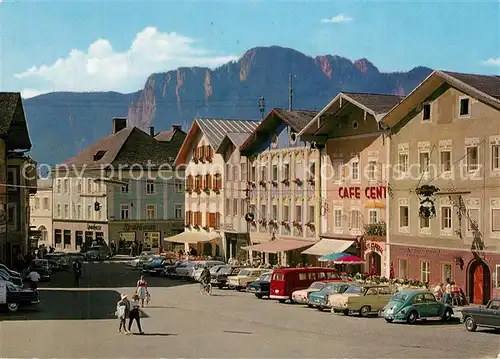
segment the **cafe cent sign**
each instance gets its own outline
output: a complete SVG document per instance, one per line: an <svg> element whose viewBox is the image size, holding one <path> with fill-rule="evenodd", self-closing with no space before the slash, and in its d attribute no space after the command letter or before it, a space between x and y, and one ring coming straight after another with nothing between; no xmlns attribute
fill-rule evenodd
<svg viewBox="0 0 500 359"><path fill-rule="evenodd" d="M362 196L369 200L385 199L387 194L387 190L386 186L371 186L363 188L359 187L339 187L339 197L343 199L361 199Z"/></svg>

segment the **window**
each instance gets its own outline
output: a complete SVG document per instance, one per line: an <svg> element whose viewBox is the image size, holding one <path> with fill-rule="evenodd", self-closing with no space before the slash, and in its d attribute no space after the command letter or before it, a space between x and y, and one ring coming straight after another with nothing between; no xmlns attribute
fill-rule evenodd
<svg viewBox="0 0 500 359"><path fill-rule="evenodd" d="M334 209L334 226L337 230L338 229L342 228L342 209Z"/></svg>
<svg viewBox="0 0 500 359"><path fill-rule="evenodd" d="M61 193L61 180L56 180L56 193ZM9 182L9 177L7 182L8 184Z"/></svg>
<svg viewBox="0 0 500 359"><path fill-rule="evenodd" d="M429 121L431 118L431 104L427 103L423 105L422 120L425 121Z"/></svg>
<svg viewBox="0 0 500 359"><path fill-rule="evenodd" d="M69 191L69 181L68 179L64 179L64 186L63 184L64 193L66 193L66 195Z"/></svg>
<svg viewBox="0 0 500 359"><path fill-rule="evenodd" d="M92 207L93 206L89 205L87 207L87 219L92 219ZM60 207L58 204L58 211L60 214Z"/></svg>
<svg viewBox="0 0 500 359"><path fill-rule="evenodd" d="M156 205L146 205L146 218L149 220L156 219Z"/></svg>
<svg viewBox="0 0 500 359"><path fill-rule="evenodd" d="M233 215L236 216L238 215L238 207L239 209L238 203L238 199L234 198L236 199L233 199Z"/></svg>
<svg viewBox="0 0 500 359"><path fill-rule="evenodd" d="M121 205L121 218L122 220L126 220L130 218L129 207L129 205Z"/></svg>
<svg viewBox="0 0 500 359"><path fill-rule="evenodd" d="M429 166L430 156L429 152L420 152L419 155L419 162L420 174L427 174L429 171Z"/></svg>
<svg viewBox="0 0 500 359"><path fill-rule="evenodd" d="M50 206L49 202L49 198L43 198L43 210L49 210Z"/></svg>
<svg viewBox="0 0 500 359"><path fill-rule="evenodd" d="M342 181L344 178L344 166L343 162L339 161L335 161L333 164L334 174L335 177L334 178L335 181Z"/></svg>
<svg viewBox="0 0 500 359"><path fill-rule="evenodd" d="M376 179L376 175L377 161L369 161L368 164L368 179L372 181Z"/></svg>
<svg viewBox="0 0 500 359"><path fill-rule="evenodd" d="M176 219L178 219L182 218L182 204L175 204L174 207L174 215Z"/></svg>
<svg viewBox="0 0 500 359"><path fill-rule="evenodd" d="M492 214L492 232L500 232L500 208L495 208L491 210Z"/></svg>
<svg viewBox="0 0 500 359"><path fill-rule="evenodd" d="M241 163L240 166L240 180L243 181L247 181L247 163Z"/></svg>
<svg viewBox="0 0 500 359"><path fill-rule="evenodd" d="M452 275L452 264L447 263L443 263L442 266L442 273L441 282L446 283L446 280L449 279L451 280L453 278Z"/></svg>
<svg viewBox="0 0 500 359"><path fill-rule="evenodd" d="M129 191L129 184L126 184L121 187L121 192L124 193L128 193Z"/></svg>
<svg viewBox="0 0 500 359"><path fill-rule="evenodd" d="M400 279L404 279L408 278L409 274L409 270L408 263L407 259L400 259L402 258L398 259L398 274Z"/></svg>
<svg viewBox="0 0 500 359"><path fill-rule="evenodd" d="M278 219L278 206L274 204L273 206L272 204L272 218L270 218L277 221Z"/></svg>
<svg viewBox="0 0 500 359"><path fill-rule="evenodd" d="M277 182L278 180L278 167L277 165L273 165L272 168L272 181L273 181Z"/></svg>
<svg viewBox="0 0 500 359"><path fill-rule="evenodd" d="M226 176L228 181L232 181L232 175L231 166L232 168L231 164L227 163L226 166Z"/></svg>
<svg viewBox="0 0 500 359"><path fill-rule="evenodd" d="M243 197L240 201L240 212L242 216L246 215L247 211L246 205L246 201Z"/></svg>
<svg viewBox="0 0 500 359"><path fill-rule="evenodd" d="M230 206L231 204L230 199L226 198L226 216L230 216L231 214L231 210Z"/></svg>
<svg viewBox="0 0 500 359"><path fill-rule="evenodd" d="M467 231L472 232L479 227L479 209L475 208L471 208L467 210L467 219L466 217L467 225Z"/></svg>
<svg viewBox="0 0 500 359"><path fill-rule="evenodd" d="M419 217L420 229L422 230L426 230L430 229L430 218L428 217Z"/></svg>
<svg viewBox="0 0 500 359"><path fill-rule="evenodd" d="M295 210L295 221L302 223L302 206L300 205L296 205Z"/></svg>
<svg viewBox="0 0 500 359"><path fill-rule="evenodd" d="M402 228L408 228L409 226L409 207L405 205L399 207L399 227Z"/></svg>
<svg viewBox="0 0 500 359"><path fill-rule="evenodd" d="M237 165L233 164L232 167L232 177L233 181L238 181L238 175L239 177L238 171L239 169Z"/></svg>
<svg viewBox="0 0 500 359"><path fill-rule="evenodd" d="M356 162L352 162L351 172L352 180L353 181L359 181L360 177L359 168L359 162L355 161Z"/></svg>
<svg viewBox="0 0 500 359"><path fill-rule="evenodd" d="M286 205L284 206L283 207L283 221L287 221L288 222L290 218L290 212L289 207L290 206Z"/></svg>
<svg viewBox="0 0 500 359"><path fill-rule="evenodd" d="M267 205L263 204L261 206L261 217L265 219L266 219L268 215L266 206Z"/></svg>
<svg viewBox="0 0 500 359"><path fill-rule="evenodd" d="M174 183L175 188L175 192L178 193L183 193L184 191L183 184L182 186L182 181L175 181L175 185ZM208 186L211 187L211 185Z"/></svg>
<svg viewBox="0 0 500 359"><path fill-rule="evenodd" d="M77 219L80 220L82 216L82 209L81 205L77 205Z"/></svg>
<svg viewBox="0 0 500 359"><path fill-rule="evenodd" d="M69 230L64 230L63 233L64 246L71 246L71 231Z"/></svg>
<svg viewBox="0 0 500 359"><path fill-rule="evenodd" d="M154 180L147 180L146 185L146 193L149 194L154 194L155 192L155 184Z"/></svg>
<svg viewBox="0 0 500 359"><path fill-rule="evenodd" d="M263 181L267 181L267 168L266 166L262 166L261 169L261 175L260 180Z"/></svg>
<svg viewBox="0 0 500 359"><path fill-rule="evenodd" d="M73 204L72 207L72 219L75 219L77 215L77 213L75 204Z"/></svg>
<svg viewBox="0 0 500 359"><path fill-rule="evenodd" d="M315 221L315 206L309 206L309 222L314 223Z"/></svg>
<svg viewBox="0 0 500 359"><path fill-rule="evenodd" d="M59 229L58 229L54 230L54 232L55 242L56 246L60 244L61 244L62 240L62 231Z"/></svg>
<svg viewBox="0 0 500 359"><path fill-rule="evenodd" d="M359 210L351 210L350 213L350 228L353 229L360 229L361 223L361 218Z"/></svg>
<svg viewBox="0 0 500 359"><path fill-rule="evenodd" d="M253 164L251 167L251 181L254 182L256 181L256 166Z"/></svg>
<svg viewBox="0 0 500 359"><path fill-rule="evenodd" d="M91 179L87 179L87 193L92 193L92 181Z"/></svg>
<svg viewBox="0 0 500 359"><path fill-rule="evenodd" d="M65 205L64 206L64 218L69 218L69 205L67 204Z"/></svg>
<svg viewBox="0 0 500 359"><path fill-rule="evenodd" d="M500 145L492 145L491 152L492 162L491 166L492 170L500 170Z"/></svg>
<svg viewBox="0 0 500 359"><path fill-rule="evenodd" d="M290 180L290 164L288 163L286 163L282 166L284 167L283 172L283 180Z"/></svg>
<svg viewBox="0 0 500 359"><path fill-rule="evenodd" d="M82 182L83 181L79 180L77 182L77 192L79 195L82 191Z"/></svg>
<svg viewBox="0 0 500 359"><path fill-rule="evenodd" d="M422 261L421 263L420 261L420 278L421 282L426 283L428 283L430 278L430 263L426 261Z"/></svg>
<svg viewBox="0 0 500 359"><path fill-rule="evenodd" d="M375 224L379 222L379 211L376 209L369 209L369 223L371 224Z"/></svg>
<svg viewBox="0 0 500 359"><path fill-rule="evenodd" d="M13 187L7 188L12 191L17 189L14 186L18 185L16 175L16 173L14 169L8 169L7 174L7 184Z"/></svg>
<svg viewBox="0 0 500 359"><path fill-rule="evenodd" d="M399 168L400 174L407 174L409 169L409 155L406 153L400 153L399 156Z"/></svg>
<svg viewBox="0 0 500 359"><path fill-rule="evenodd" d="M303 281L307 280L307 273L303 272L301 273L299 273L299 281Z"/></svg>
<svg viewBox="0 0 500 359"><path fill-rule="evenodd" d="M310 164L309 171L309 177L315 179L316 177L316 166L314 161L313 160Z"/></svg>
<svg viewBox="0 0 500 359"><path fill-rule="evenodd" d="M466 162L467 167L467 171L471 172L472 171L476 171L479 167L479 154L478 147L476 146L466 147L466 158L467 164Z"/></svg>
<svg viewBox="0 0 500 359"><path fill-rule="evenodd" d="M470 112L470 99L468 98L460 98L459 105L459 117L465 117L469 116Z"/></svg>
<svg viewBox="0 0 500 359"><path fill-rule="evenodd" d="M445 207L441 207L441 229L444 230L451 230L452 228L452 208L447 206L443 206Z"/></svg>
<svg viewBox="0 0 500 359"><path fill-rule="evenodd" d="M12 203L9 203L7 206L7 223L15 228L17 228L17 208L16 204Z"/></svg>
<svg viewBox="0 0 500 359"><path fill-rule="evenodd" d="M442 150L440 153L440 167L442 172L449 172L452 170L451 159L451 151L449 150Z"/></svg>
<svg viewBox="0 0 500 359"><path fill-rule="evenodd" d="M35 201L34 206L35 210L39 210L40 206L40 200L39 198L35 198Z"/></svg>

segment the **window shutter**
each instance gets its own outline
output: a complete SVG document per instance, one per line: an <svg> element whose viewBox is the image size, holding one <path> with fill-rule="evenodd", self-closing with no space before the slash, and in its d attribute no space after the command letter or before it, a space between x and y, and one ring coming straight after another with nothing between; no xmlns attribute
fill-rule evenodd
<svg viewBox="0 0 500 359"><path fill-rule="evenodd" d="M381 162L377 162L376 169L375 168L376 173L375 174L375 178L380 181L382 181L384 179L383 176L383 164Z"/></svg>
<svg viewBox="0 0 500 359"><path fill-rule="evenodd" d="M190 223L190 211L186 211L185 218L185 222L188 226Z"/></svg>
<svg viewBox="0 0 500 359"><path fill-rule="evenodd" d="M222 176L219 172L217 179L217 187L220 191L222 188Z"/></svg>
<svg viewBox="0 0 500 359"><path fill-rule="evenodd" d="M206 186L211 189L213 187L212 184L212 176L211 174L207 174L207 184Z"/></svg>

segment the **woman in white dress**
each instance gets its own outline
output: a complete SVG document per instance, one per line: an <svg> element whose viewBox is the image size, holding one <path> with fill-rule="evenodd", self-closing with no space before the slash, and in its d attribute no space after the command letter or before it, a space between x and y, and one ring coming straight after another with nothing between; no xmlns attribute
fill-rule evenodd
<svg viewBox="0 0 500 359"><path fill-rule="evenodd" d="M137 283L137 287L136 292L141 302L141 307L144 307L144 302L147 297L148 292L147 283L144 279L144 278L142 275L140 279Z"/></svg>

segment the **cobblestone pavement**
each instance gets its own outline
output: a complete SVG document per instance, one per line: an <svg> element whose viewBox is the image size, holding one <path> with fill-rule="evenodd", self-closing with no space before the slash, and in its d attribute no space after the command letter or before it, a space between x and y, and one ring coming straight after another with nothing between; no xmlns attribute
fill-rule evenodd
<svg viewBox="0 0 500 359"><path fill-rule="evenodd" d="M468 332L457 322L449 324L431 321L411 326L404 324L388 324L378 318L367 319L334 315L296 305L280 304L270 300L259 300L250 294L215 290L212 297L200 295L198 285L161 278L148 278L152 297L151 307L144 309L143 325L146 335L125 336L117 333L117 320L112 316L120 292L132 293L139 273L128 269L121 263L85 264L85 276L79 289L71 288L72 280L70 273L55 273L51 283L41 290L41 305L37 308L27 309L14 315L0 313L0 357L75 358L160 358L320 358L344 357L369 358L496 358L500 350L500 336L490 331Z"/></svg>

